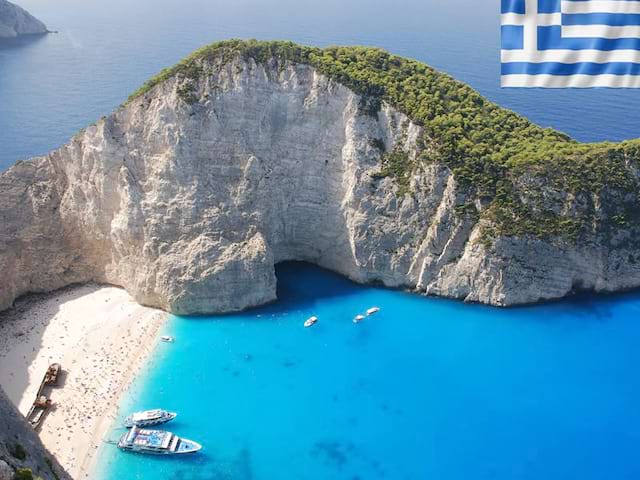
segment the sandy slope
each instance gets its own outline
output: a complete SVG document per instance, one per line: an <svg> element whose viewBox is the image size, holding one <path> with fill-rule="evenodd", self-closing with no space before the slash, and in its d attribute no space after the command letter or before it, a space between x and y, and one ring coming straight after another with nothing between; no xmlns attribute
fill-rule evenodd
<svg viewBox="0 0 640 480"><path fill-rule="evenodd" d="M75 479L86 478L96 450L110 425L119 396L128 386L156 342L159 331L167 317L166 313L135 304L125 291L118 288L93 285L86 285L68 288L51 294L27 297L19 301L14 309L0 314L0 384L23 414L28 411L48 365L53 362L61 362L63 369L62 386L52 390L51 397L56 405L46 418L40 433L42 441Z"/></svg>

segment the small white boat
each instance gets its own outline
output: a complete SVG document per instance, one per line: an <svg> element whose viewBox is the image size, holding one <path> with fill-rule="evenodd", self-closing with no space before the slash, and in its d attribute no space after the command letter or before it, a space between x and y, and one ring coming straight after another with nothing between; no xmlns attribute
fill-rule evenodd
<svg viewBox="0 0 640 480"><path fill-rule="evenodd" d="M162 336L161 337L161 341L165 342L166 343L172 343L176 340L173 337L164 335Z"/></svg>
<svg viewBox="0 0 640 480"><path fill-rule="evenodd" d="M374 314L379 311L380 311L380 308L378 307L370 307L366 312L366 313L368 316Z"/></svg>
<svg viewBox="0 0 640 480"><path fill-rule="evenodd" d="M365 319L365 316L360 314L353 318L353 323L358 323Z"/></svg>
<svg viewBox="0 0 640 480"><path fill-rule="evenodd" d="M139 453L162 455L170 455L194 453L200 450L203 447L197 442L180 437L168 431L139 429L135 425L130 431L122 435L118 443L118 448Z"/></svg>
<svg viewBox="0 0 640 480"><path fill-rule="evenodd" d="M124 426L127 428L131 428L135 426L140 427L146 427L166 423L176 418L177 414L173 412L166 411L161 409L156 409L147 411L135 412L124 419Z"/></svg>
<svg viewBox="0 0 640 480"><path fill-rule="evenodd" d="M315 324L318 320L319 319L315 316L312 316L304 322L304 327L306 328L310 327Z"/></svg>

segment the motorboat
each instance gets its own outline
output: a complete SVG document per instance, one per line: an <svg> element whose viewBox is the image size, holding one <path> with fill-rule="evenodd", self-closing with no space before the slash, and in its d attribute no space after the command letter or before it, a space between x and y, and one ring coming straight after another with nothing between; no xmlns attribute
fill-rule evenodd
<svg viewBox="0 0 640 480"><path fill-rule="evenodd" d="M309 318L304 322L304 327L307 328L313 326L316 322L317 324L318 318L315 316L313 316Z"/></svg>
<svg viewBox="0 0 640 480"><path fill-rule="evenodd" d="M124 425L127 428L131 428L135 426L140 427L146 427L166 423L176 418L177 414L175 413L160 409L154 409L134 413L125 418Z"/></svg>
<svg viewBox="0 0 640 480"><path fill-rule="evenodd" d="M365 319L365 316L360 314L359 314L353 319L353 323L358 323Z"/></svg>
<svg viewBox="0 0 640 480"><path fill-rule="evenodd" d="M375 306L370 308L366 311L367 316L373 315L374 314L379 311L380 311L380 308Z"/></svg>
<svg viewBox="0 0 640 480"><path fill-rule="evenodd" d="M117 445L120 449L138 453L160 455L173 455L194 453L201 450L202 446L197 442L180 437L168 431L143 429L134 426L131 430L122 435Z"/></svg>
<svg viewBox="0 0 640 480"><path fill-rule="evenodd" d="M166 343L172 343L175 341L174 337L169 336L165 335L161 336L161 341L165 342Z"/></svg>

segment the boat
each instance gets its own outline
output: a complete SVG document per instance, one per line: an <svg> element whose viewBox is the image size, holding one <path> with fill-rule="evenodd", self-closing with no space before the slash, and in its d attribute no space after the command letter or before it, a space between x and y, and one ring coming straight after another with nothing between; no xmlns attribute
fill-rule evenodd
<svg viewBox="0 0 640 480"><path fill-rule="evenodd" d="M124 425L127 428L131 428L135 426L140 427L146 427L166 423L176 418L177 414L172 412L167 411L160 409L151 410L136 412L125 418Z"/></svg>
<svg viewBox="0 0 640 480"><path fill-rule="evenodd" d="M41 408L36 408L29 414L28 419L29 423L34 430L37 430L40 426L43 420L45 415L46 415L47 409Z"/></svg>
<svg viewBox="0 0 640 480"><path fill-rule="evenodd" d="M165 342L166 343L172 343L176 340L173 337L165 335L164 335L162 336L161 337L161 341Z"/></svg>
<svg viewBox="0 0 640 480"><path fill-rule="evenodd" d="M134 426L131 430L122 435L117 445L122 450L130 451L138 453L160 455L171 455L195 453L203 447L197 442L180 437L168 431L143 429Z"/></svg>
<svg viewBox="0 0 640 480"><path fill-rule="evenodd" d="M315 316L312 316L304 322L304 327L306 328L310 327L315 324L318 320L319 319Z"/></svg>
<svg viewBox="0 0 640 480"><path fill-rule="evenodd" d="M379 311L380 311L380 308L375 306L370 308L366 311L366 313L368 316L374 314Z"/></svg>
<svg viewBox="0 0 640 480"><path fill-rule="evenodd" d="M366 318L365 317L365 316L360 314L353 318L353 323L358 323Z"/></svg>
<svg viewBox="0 0 640 480"><path fill-rule="evenodd" d="M26 417L27 420L33 429L37 430L41 425L52 404L52 400L43 395L36 398Z"/></svg>
<svg viewBox="0 0 640 480"><path fill-rule="evenodd" d="M45 375L43 383L46 385L57 385L58 379L61 369L61 365L58 363L54 363L49 366L47 371Z"/></svg>
<svg viewBox="0 0 640 480"><path fill-rule="evenodd" d="M60 386L59 382L62 369L60 363L52 363L47 369L44 376L37 393L36 398L26 416L26 418L34 430L38 430L40 427L49 410L53 404L47 393L46 394L47 387L53 387Z"/></svg>
<svg viewBox="0 0 640 480"><path fill-rule="evenodd" d="M33 406L45 409L50 407L52 404L52 400L43 395L39 397L34 401Z"/></svg>

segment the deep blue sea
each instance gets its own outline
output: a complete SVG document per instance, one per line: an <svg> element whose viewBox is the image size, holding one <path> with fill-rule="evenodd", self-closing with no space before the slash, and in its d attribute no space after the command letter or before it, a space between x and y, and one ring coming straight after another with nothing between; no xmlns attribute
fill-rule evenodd
<svg viewBox="0 0 640 480"><path fill-rule="evenodd" d="M177 433L204 443L204 451L190 458L151 458L121 453L108 443L101 450L96 480L164 479L189 480L396 480L541 479L619 480L640 478L640 377L635 372L640 361L640 293L596 299L586 297L537 307L503 310L354 285L335 275L305 265L291 264L279 267L279 302L237 315L171 319L165 331L178 339L173 345L161 344L121 405L120 416L134 409L160 407L177 410L181 416L169 426ZM584 141L615 140L640 137L640 91L600 90L585 91L499 90L499 0L152 0L16 0L60 34L0 44L0 172L17 160L44 153L65 143L75 132L113 110L148 77L206 43L227 38L289 39L310 45L361 44L383 47L395 53L422 60L471 84L487 97L546 126L551 126ZM351 317L374 304L382 311L356 326ZM321 319L313 329L302 329L302 321L312 314ZM114 428L111 439L122 432Z"/></svg>

